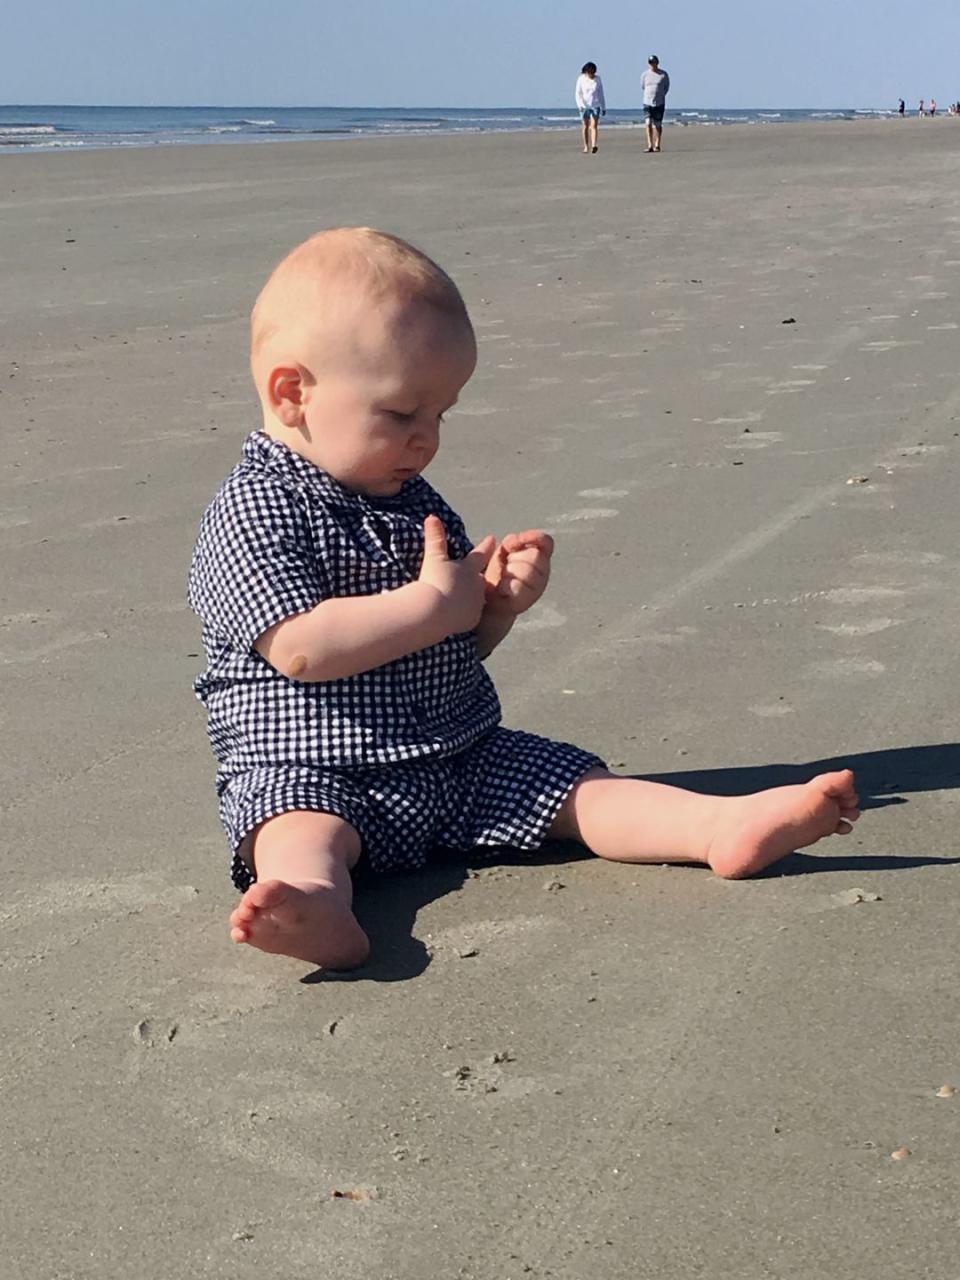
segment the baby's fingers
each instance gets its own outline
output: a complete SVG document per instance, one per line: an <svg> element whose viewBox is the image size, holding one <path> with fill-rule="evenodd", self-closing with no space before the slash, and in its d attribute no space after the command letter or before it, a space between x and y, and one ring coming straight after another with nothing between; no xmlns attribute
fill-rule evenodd
<svg viewBox="0 0 960 1280"><path fill-rule="evenodd" d="M541 593L546 587L549 577L550 560L534 549L529 549L523 552L515 553L507 558L500 581L502 594L508 594L503 589L505 583L515 582L528 589Z"/></svg>
<svg viewBox="0 0 960 1280"><path fill-rule="evenodd" d="M492 535L487 535L465 558L464 563L469 565L473 569L480 573L484 573L488 566L497 547L496 538Z"/></svg>
<svg viewBox="0 0 960 1280"><path fill-rule="evenodd" d="M541 530L534 529L518 533L512 533L505 536L501 545L506 552L512 554L527 548L536 548L549 558L554 550L554 540L549 534Z"/></svg>
<svg viewBox="0 0 960 1280"><path fill-rule="evenodd" d="M540 547L528 546L519 550L506 552L504 558L507 565L512 569L527 565L545 574L549 572L550 558Z"/></svg>
<svg viewBox="0 0 960 1280"><path fill-rule="evenodd" d="M446 530L441 519L435 515L431 514L424 519L424 559L429 560L446 560L448 556L448 548Z"/></svg>
<svg viewBox="0 0 960 1280"><path fill-rule="evenodd" d="M515 599L527 594L539 596L545 588L548 578L547 573L535 563L517 562L512 558L505 567L498 586L498 594Z"/></svg>

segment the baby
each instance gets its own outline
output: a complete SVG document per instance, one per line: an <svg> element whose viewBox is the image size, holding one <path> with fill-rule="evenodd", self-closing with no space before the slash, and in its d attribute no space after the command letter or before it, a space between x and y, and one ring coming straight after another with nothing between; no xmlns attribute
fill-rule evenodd
<svg viewBox="0 0 960 1280"><path fill-rule="evenodd" d="M744 797L713 797L610 773L596 756L575 746L501 728L498 697L482 662L547 588L554 543L546 532L530 529L471 545L460 519L422 477L440 445L442 421L476 368L476 341L464 303L453 281L431 260L398 238L364 227L321 231L293 250L271 274L253 310L251 364L264 418L203 517L190 577L190 602L202 620L207 667L194 686L208 713L221 815L233 852L233 879L243 895L230 920L232 940L334 969L356 966L368 956L369 942L352 911L352 871L362 857L374 871L420 868L434 850L502 846L534 850L550 839L575 839L604 859L636 863L697 862L728 878L747 877L800 846L849 830L859 814L853 776L848 769Z"/></svg>

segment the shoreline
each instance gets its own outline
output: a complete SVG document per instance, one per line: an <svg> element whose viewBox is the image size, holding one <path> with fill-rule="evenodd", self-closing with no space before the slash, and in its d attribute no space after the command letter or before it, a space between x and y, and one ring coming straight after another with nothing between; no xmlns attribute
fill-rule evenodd
<svg viewBox="0 0 960 1280"><path fill-rule="evenodd" d="M353 111L332 109L218 108L81 108L49 106L22 109L10 106L6 110L20 118L4 123L0 106L0 155L101 150L135 150L174 146L230 146L290 141L336 141L373 137L461 137L475 135L561 132L579 123L574 108L551 108L441 109L431 116L426 108L387 110L368 108ZM669 107L664 126L670 129L697 127L726 129L739 126L886 122L901 118L893 111L873 108L816 111L812 109L716 109ZM643 126L643 107L611 108L602 126L611 133ZM239 116L240 111L274 113ZM274 119L286 110L293 118Z"/></svg>
<svg viewBox="0 0 960 1280"><path fill-rule="evenodd" d="M186 154L214 155L274 152L282 152L283 148L324 147L329 143L352 144L417 147L434 145L441 147L476 141L496 145L506 139L552 144L566 140L579 131L579 122L572 118L569 125L546 129L529 128L394 134L373 133L315 137L228 140L224 141L158 142L135 146L96 146L0 150L0 162L39 157L62 159L89 156L135 157ZM680 139L710 137L727 138L750 136L757 138L796 136L803 138L819 132L824 141L840 135L865 137L888 136L892 123L906 129L911 118L916 125L931 125L936 128L938 119L920 121L908 115L902 122L899 118L823 121L741 122L726 124L686 124L676 121L664 134L676 143L668 149L681 151L702 150L697 146L690 146ZM633 123L601 124L601 136L606 144L643 132L643 121ZM956 139L960 140L959 120Z"/></svg>

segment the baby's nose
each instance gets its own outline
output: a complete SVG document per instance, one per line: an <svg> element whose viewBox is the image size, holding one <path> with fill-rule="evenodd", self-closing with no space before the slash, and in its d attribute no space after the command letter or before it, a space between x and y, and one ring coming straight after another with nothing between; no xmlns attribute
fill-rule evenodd
<svg viewBox="0 0 960 1280"><path fill-rule="evenodd" d="M439 439L439 424L435 421L426 421L417 423L411 439L412 447L423 450L436 449Z"/></svg>

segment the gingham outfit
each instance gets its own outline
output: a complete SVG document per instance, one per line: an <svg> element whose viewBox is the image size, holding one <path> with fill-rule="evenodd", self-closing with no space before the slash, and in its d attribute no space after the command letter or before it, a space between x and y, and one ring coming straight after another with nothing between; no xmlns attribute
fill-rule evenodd
<svg viewBox="0 0 960 1280"><path fill-rule="evenodd" d="M193 685L208 714L208 733L217 760L220 813L233 853L232 877L240 890L255 879L238 852L245 837L266 819L291 810L326 811L341 817L358 830L367 862L375 871L421 867L433 850L505 845L537 849L575 780L600 760L581 748L499 728L500 705L493 685L477 655L475 633L463 633L369 671L339 680L303 683L281 675L252 648L257 637L282 619L310 610L326 598L365 595L395 589L417 579L423 553L423 519L432 512L444 522L451 558L462 559L472 548L461 520L420 476L406 482L396 497L372 497L350 492L317 467L261 431L246 439L241 459L204 514L190 574L190 603L201 619L208 666Z"/></svg>

